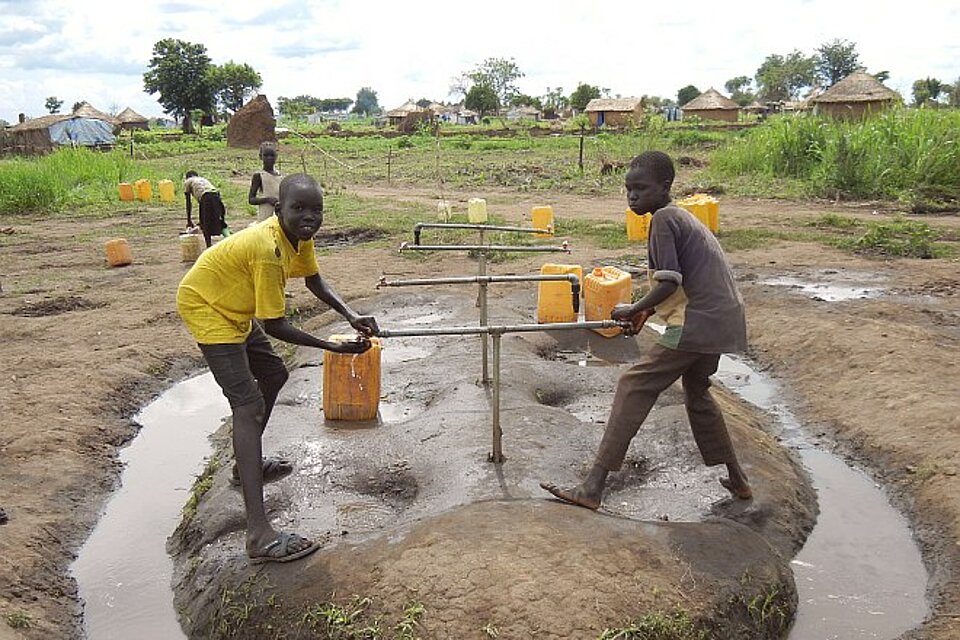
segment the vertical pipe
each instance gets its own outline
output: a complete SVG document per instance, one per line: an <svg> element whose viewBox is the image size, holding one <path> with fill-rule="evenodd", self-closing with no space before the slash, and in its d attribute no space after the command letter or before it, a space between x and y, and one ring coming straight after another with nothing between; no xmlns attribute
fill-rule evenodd
<svg viewBox="0 0 960 640"><path fill-rule="evenodd" d="M493 430L492 437L493 435L492 452L490 458L491 462L498 464L502 463L504 459L502 452L502 431L500 421L500 401L501 379L500 368L501 360L500 356L501 352L501 342L502 334L498 332L492 335L493 349L493 408L492 412Z"/></svg>
<svg viewBox="0 0 960 640"><path fill-rule="evenodd" d="M482 374L481 383L485 385L490 382L488 360L489 342L486 334L480 334L482 357ZM480 326L487 326L488 322L487 295L487 285L480 282L478 294L478 305L480 309ZM478 260L478 268L480 276L486 276L486 253L481 251ZM479 230L479 244L484 245L484 229Z"/></svg>

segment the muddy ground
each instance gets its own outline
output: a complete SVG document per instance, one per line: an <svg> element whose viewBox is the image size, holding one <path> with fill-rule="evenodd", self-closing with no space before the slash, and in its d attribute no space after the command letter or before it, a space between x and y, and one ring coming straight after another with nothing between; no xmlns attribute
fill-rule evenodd
<svg viewBox="0 0 960 640"><path fill-rule="evenodd" d="M79 636L79 607L66 569L119 477L116 449L135 435L131 414L165 387L200 366L199 354L173 312L173 292L184 271L175 237L181 226L180 208L150 208L134 213L80 219L6 216L3 223L16 231L0 240L0 338L5 346L0 384L0 504L11 518L0 530L0 638L69 638ZM949 260L877 260L810 243L772 241L758 248L729 253L747 303L752 356L789 387L799 414L828 444L872 470L912 521L930 572L931 618L909 637L943 639L960 636L960 478L960 263ZM474 266L465 258L449 255L414 261L374 244L341 247L321 259L323 268L337 288L350 299L367 296L379 274L472 273ZM878 207L723 199L720 222L726 229L786 226L832 212L876 221L893 213ZM491 208L518 222L534 204L553 203L556 215L622 218L621 198L469 193L462 196L487 195ZM884 289L879 297L832 302L798 288L765 283L776 277L794 277L804 281L840 280ZM135 264L118 270L105 267L102 242L121 233L132 242ZM625 255L625 250L600 250L577 244L573 258L581 264ZM381 189L360 195L430 201L431 192ZM294 300L307 315L322 310L296 287ZM957 217L924 218L943 227L960 228ZM509 262L510 270L532 269L537 261Z"/></svg>

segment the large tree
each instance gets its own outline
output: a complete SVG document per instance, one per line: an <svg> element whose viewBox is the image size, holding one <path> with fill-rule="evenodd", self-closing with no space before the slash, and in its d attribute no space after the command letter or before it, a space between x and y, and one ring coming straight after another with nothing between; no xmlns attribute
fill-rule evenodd
<svg viewBox="0 0 960 640"><path fill-rule="evenodd" d="M796 50L785 56L772 54L767 57L756 73L755 80L759 90L759 96L768 101L786 101L794 99L799 96L801 89L812 85L816 77L816 63L813 57L804 56L800 51Z"/></svg>
<svg viewBox="0 0 960 640"><path fill-rule="evenodd" d="M166 113L182 119L184 132L193 133L194 129L191 111L196 109L206 111L212 111L215 103L213 77L210 58L206 55L206 46L171 38L167 38L157 42L153 49L153 56L149 64L149 70L144 75L144 90L150 94L159 94L158 101Z"/></svg>
<svg viewBox="0 0 960 640"><path fill-rule="evenodd" d="M524 76L513 58L489 58L465 75L475 86L484 86L492 90L497 100L495 111L510 103L512 97L520 91L513 82Z"/></svg>
<svg viewBox="0 0 960 640"><path fill-rule="evenodd" d="M692 100L699 96L701 92L695 85L688 85L678 90L677 96L677 102L681 107Z"/></svg>
<svg viewBox="0 0 960 640"><path fill-rule="evenodd" d="M247 63L239 64L231 60L223 65L211 67L212 77L216 100L223 108L235 113L242 107L249 95L257 91L262 85L262 77Z"/></svg>
<svg viewBox="0 0 960 640"><path fill-rule="evenodd" d="M542 109L546 118L553 118L569 106L569 100L565 95L562 87L559 86L554 89L547 87L547 92L541 99Z"/></svg>
<svg viewBox="0 0 960 640"><path fill-rule="evenodd" d="M45 99L45 107L50 114L55 114L59 112L63 104L63 101L58 99L56 96L51 96Z"/></svg>
<svg viewBox="0 0 960 640"><path fill-rule="evenodd" d="M863 70L863 66L859 63L856 48L856 44L845 40L837 39L823 44L816 51L814 58L817 77L826 89L855 72Z"/></svg>
<svg viewBox="0 0 960 640"><path fill-rule="evenodd" d="M499 101L496 93L492 87L484 84L476 84L470 88L465 97L464 106L468 109L478 112L481 119L488 113L496 111L499 107Z"/></svg>
<svg viewBox="0 0 960 640"><path fill-rule="evenodd" d="M748 76L740 76L729 79L724 85L732 100L742 107L750 103L755 97L754 93L749 89L752 81Z"/></svg>
<svg viewBox="0 0 960 640"><path fill-rule="evenodd" d="M368 116L379 113L381 109L378 103L378 97L376 91L369 87L363 87L358 91L352 112Z"/></svg>
<svg viewBox="0 0 960 640"><path fill-rule="evenodd" d="M941 95L950 91L951 87L935 78L928 77L914 82L912 87L912 91L914 99L914 105L919 107L937 104Z"/></svg>
<svg viewBox="0 0 960 640"><path fill-rule="evenodd" d="M574 109L581 112L585 109L588 103L593 99L601 97L601 88L584 83L580 83L577 87L571 94L569 98L569 105Z"/></svg>
<svg viewBox="0 0 960 640"><path fill-rule="evenodd" d="M950 86L949 94L948 103L951 107L960 107L960 77L958 77L954 83L954 84Z"/></svg>

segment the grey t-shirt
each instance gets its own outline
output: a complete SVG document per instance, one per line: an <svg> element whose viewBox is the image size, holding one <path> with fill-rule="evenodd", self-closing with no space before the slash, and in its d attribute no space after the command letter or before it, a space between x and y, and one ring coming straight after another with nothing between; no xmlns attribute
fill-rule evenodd
<svg viewBox="0 0 960 640"><path fill-rule="evenodd" d="M745 315L743 301L736 287L733 275L718 241L705 225L688 212L671 203L655 212L650 225L648 245L649 278L652 284L664 280L677 282L678 290L657 307L657 314L668 327L658 343L668 348L701 353L735 353L745 351L747 347Z"/></svg>

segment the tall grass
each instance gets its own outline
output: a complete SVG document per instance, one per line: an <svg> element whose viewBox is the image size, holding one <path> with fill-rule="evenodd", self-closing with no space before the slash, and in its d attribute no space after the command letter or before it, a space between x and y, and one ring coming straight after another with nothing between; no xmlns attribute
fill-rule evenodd
<svg viewBox="0 0 960 640"><path fill-rule="evenodd" d="M117 202L117 183L130 182L140 178L154 179L152 170L130 159L121 151L107 152L92 151L84 148L67 148L39 158L7 160L0 162L0 214L13 213L57 212L69 208Z"/></svg>
<svg viewBox="0 0 960 640"><path fill-rule="evenodd" d="M789 178L802 180L811 195L825 197L894 199L911 204L934 202L960 202L960 111L901 109L892 109L867 120L850 122L836 121L814 116L786 116L775 118L748 133L735 143L726 144L713 155L711 173L720 179L750 174L774 180Z"/></svg>

